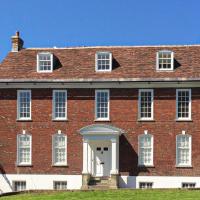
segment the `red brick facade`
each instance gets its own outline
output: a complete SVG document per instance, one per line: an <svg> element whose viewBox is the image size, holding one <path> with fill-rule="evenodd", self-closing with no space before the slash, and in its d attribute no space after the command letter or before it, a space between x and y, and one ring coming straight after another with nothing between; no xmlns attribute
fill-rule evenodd
<svg viewBox="0 0 200 200"><path fill-rule="evenodd" d="M32 89L32 121L17 121L17 89L0 89L0 160L1 172L8 174L24 173L33 174L71 174L69 175L81 174L82 170L82 137L78 131L82 127L96 123L101 123L94 121L95 99L95 89L67 89L68 93L67 110L68 120L56 122L52 120L52 89ZM200 141L200 125L199 121L200 115L200 88L192 88L192 121L176 122L176 89L171 89L164 88L160 89L154 89L154 121L138 121L138 89L110 89L110 122L100 122L110 124L126 131L120 138L119 170L121 175L145 175L168 176L200 176L200 151L199 147ZM183 129L192 136L192 167L186 168L176 168L176 135L180 134ZM17 134L22 133L22 128L32 135L32 167L17 167L16 164L16 138ZM149 168L143 167L138 167L138 135L143 134L145 129L154 136L154 167ZM56 167L52 166L52 135L59 130L63 130L61 131L68 136L67 156L68 166L64 167Z"/></svg>
<svg viewBox="0 0 200 200"><path fill-rule="evenodd" d="M27 189L54 189L54 181L65 181L68 189L88 189L94 177L106 178L109 188L139 188L141 182L151 182L154 188L173 188L182 187L182 182L194 182L195 187L200 187L200 148L200 122L200 45L163 46L107 47L42 48L23 48L23 42L18 32L12 38L12 50L0 64L0 191L6 192L11 191L15 188L15 181L23 181ZM153 89L145 93L148 103L144 100L143 105L146 121L139 116L139 89ZM142 167L138 165L138 136L149 133L146 138L147 149L140 151L140 164L146 164ZM182 136L182 140L178 140L180 162L176 162L176 139L181 133L190 135L191 137ZM21 137L20 148L26 148L20 152L17 143L17 136L23 133L28 133L33 137L26 140L27 135ZM177 106L177 89L191 89L181 93L181 103ZM55 109L59 109L57 117L53 111L53 102L58 105ZM65 94L67 94L67 119L63 121L66 113ZM176 111L177 107L182 117L177 120ZM52 139L53 134L62 139L56 141L55 136L53 146ZM94 92L98 89L110 90L99 93ZM67 90L67 93L59 92L52 92L55 90ZM18 100L19 96L23 104L20 108ZM19 120L19 115L24 116L26 120ZM18 90L30 90L19 94ZM148 115L150 109L153 113L153 117ZM66 144L67 140L67 166L66 163ZM27 111L31 106L31 114ZM19 151L23 160L19 159ZM95 97L100 100L95 103ZM66 134L67 139L61 135ZM98 111L95 117L95 110ZM98 109L94 106L98 104ZM21 109L20 114L17 110ZM54 119L56 116L59 121Z"/></svg>

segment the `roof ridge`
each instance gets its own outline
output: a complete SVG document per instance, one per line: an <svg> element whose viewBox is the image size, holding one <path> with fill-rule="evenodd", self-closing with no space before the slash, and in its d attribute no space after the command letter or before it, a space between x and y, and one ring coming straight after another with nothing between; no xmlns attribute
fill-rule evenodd
<svg viewBox="0 0 200 200"><path fill-rule="evenodd" d="M185 47L200 46L200 44L188 44L184 45L138 45L128 46L124 45L120 46L76 46L72 47L74 46L68 47L29 47L24 49L33 50L37 50L42 49L40 50L49 49L84 49L89 48L87 49L96 48L136 48L143 47L141 48L148 47L153 47L151 48L160 47Z"/></svg>

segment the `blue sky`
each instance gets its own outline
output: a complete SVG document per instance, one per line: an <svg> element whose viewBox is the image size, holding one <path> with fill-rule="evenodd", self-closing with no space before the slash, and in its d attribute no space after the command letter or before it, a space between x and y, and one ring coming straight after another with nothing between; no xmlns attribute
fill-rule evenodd
<svg viewBox="0 0 200 200"><path fill-rule="evenodd" d="M200 43L200 0L56 0L1 0L0 9L0 62L11 49L10 37L15 34L16 29L20 31L21 35L25 42L25 47L47 47L82 46L105 45L143 45L166 44L193 44Z"/></svg>

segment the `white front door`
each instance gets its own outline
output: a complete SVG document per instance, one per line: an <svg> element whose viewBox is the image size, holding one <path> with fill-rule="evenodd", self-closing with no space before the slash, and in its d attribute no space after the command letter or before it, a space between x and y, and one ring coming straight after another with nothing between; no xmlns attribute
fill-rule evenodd
<svg viewBox="0 0 200 200"><path fill-rule="evenodd" d="M110 145L106 144L102 145L104 144L98 145L98 144L94 146L95 150L94 148L94 175L97 176L108 176L110 175L111 165L111 154Z"/></svg>

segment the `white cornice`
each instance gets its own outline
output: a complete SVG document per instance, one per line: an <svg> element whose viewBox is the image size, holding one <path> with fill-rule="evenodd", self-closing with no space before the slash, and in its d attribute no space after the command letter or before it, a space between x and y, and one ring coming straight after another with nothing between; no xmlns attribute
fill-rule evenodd
<svg viewBox="0 0 200 200"><path fill-rule="evenodd" d="M89 81L85 82L81 81L62 82L57 80L58 81L48 82L41 81L35 82L37 81L30 82L32 81L10 82L0 82L0 88L56 88L64 89L71 88L95 88L99 89L104 88L102 89L117 88L187 88L200 87L200 80L190 81L182 81L178 80L174 81L94 81Z"/></svg>

